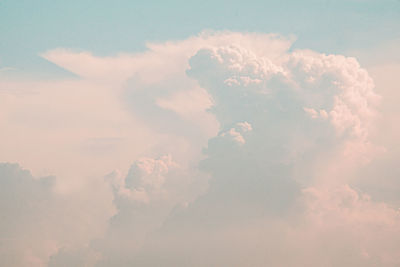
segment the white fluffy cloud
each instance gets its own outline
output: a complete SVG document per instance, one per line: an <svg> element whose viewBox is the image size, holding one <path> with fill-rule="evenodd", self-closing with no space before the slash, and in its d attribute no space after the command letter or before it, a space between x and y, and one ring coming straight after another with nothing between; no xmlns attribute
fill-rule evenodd
<svg viewBox="0 0 400 267"><path fill-rule="evenodd" d="M48 168L57 176L52 185L40 186L45 192L26 196L27 200L37 200L36 195L42 195L44 201L37 201L45 214L64 214L67 209L73 211L72 218L85 218L86 225L77 219L67 231L66 237L55 232L32 239L38 245L34 250L28 241L19 249L0 251L8 256L24 254L48 266L74 265L87 266L263 266L267 265L280 266L395 266L399 264L399 210L387 203L376 201L366 192L354 189L353 183L365 189L355 173L375 157L379 147L371 142L380 98L374 91L374 83L366 70L360 67L356 59L337 55L327 55L305 50L290 51L291 40L276 35L222 32L206 32L186 40L148 45L148 50L142 53L103 58L87 53L58 49L43 53L44 58L80 76L78 80L47 83L1 82L3 95L0 120L6 126L0 137L10 142L1 142L0 160L20 162L36 172L43 173ZM60 217L33 219L34 225L48 225L55 229L61 224ZM7 200L1 210L12 210L12 200ZM43 211L33 209L32 213L22 212L15 213L38 216ZM69 207L63 201L81 195ZM101 198L103 203L79 206L80 202L93 203ZM34 147L40 148L40 156L31 152ZM6 174L6 182L19 179ZM42 183L29 176L35 186ZM93 182L101 189L93 193ZM96 212L106 205L107 212ZM91 229L83 236L82 229Z"/></svg>

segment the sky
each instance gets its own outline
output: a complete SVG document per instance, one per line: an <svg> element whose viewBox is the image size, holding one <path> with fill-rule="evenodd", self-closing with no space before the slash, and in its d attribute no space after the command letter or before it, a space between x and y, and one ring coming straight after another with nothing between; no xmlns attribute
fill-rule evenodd
<svg viewBox="0 0 400 267"><path fill-rule="evenodd" d="M400 5L399 0L211 1L47 1L0 1L0 266L321 266L400 266L400 146L399 137Z"/></svg>

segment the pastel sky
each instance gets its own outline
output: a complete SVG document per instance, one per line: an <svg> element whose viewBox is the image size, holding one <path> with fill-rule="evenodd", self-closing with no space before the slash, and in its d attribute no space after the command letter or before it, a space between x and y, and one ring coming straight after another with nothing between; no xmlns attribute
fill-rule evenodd
<svg viewBox="0 0 400 267"><path fill-rule="evenodd" d="M50 1L0 0L0 266L97 266L308 266L312 267L329 266L400 266L400 128L398 124L400 113L400 0L212 1L114 1L92 0Z"/></svg>

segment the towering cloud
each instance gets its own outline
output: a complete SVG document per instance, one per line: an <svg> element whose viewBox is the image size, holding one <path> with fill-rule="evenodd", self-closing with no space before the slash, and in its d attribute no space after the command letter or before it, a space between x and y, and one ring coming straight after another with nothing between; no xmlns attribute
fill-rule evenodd
<svg viewBox="0 0 400 267"><path fill-rule="evenodd" d="M220 124L220 135L209 140L205 153L208 157L200 163L200 168L211 175L208 191L185 208L171 214L164 226L149 239L135 264L156 266L162 263L167 266L187 265L194 266L243 266L247 265L262 266L266 265L293 266L301 265L320 266L327 262L332 266L373 266L379 263L391 266L399 260L397 254L399 247L390 241L398 239L398 211L384 204L373 203L367 195L360 194L346 184L352 180L348 172L362 163L358 158L369 158L374 149L367 138L379 99L373 91L374 84L366 71L362 69L354 58L320 54L309 51L279 52L272 55L256 49L257 45L238 42L201 49L189 60L190 66L186 72L211 94L214 104L211 109ZM374 246L380 236L395 235L384 241L389 247L386 252ZM386 229L379 233L372 232L377 225ZM363 229L350 235L356 225ZM321 249L321 244L331 244Z"/></svg>
<svg viewBox="0 0 400 267"><path fill-rule="evenodd" d="M83 82L95 86L100 81L108 87L101 92L113 99L109 125L105 122L105 128L121 127L121 133L103 131L102 140L122 140L124 148L120 159L133 165L120 168L94 180L110 187L103 194L112 194L112 201L108 198L108 205L115 207L116 213L103 213L108 223L102 230L72 244L55 235L42 240L58 240L56 248L39 258L51 266L61 266L66 263L93 266L369 266L395 266L400 264L400 234L399 211L386 203L376 201L354 185L356 171L372 160L381 149L370 138L373 129L380 97L374 92L374 83L365 69L361 68L356 59L338 55L327 55L305 50L290 50L291 40L276 35L222 32L206 32L186 40L148 45L148 52L102 59L87 53L74 53L67 50L55 50L44 54L45 58L81 76ZM102 156L106 166L117 164L116 151ZM148 147L140 146L141 151L130 158L128 152L140 143L149 143ZM135 127L148 134L135 136ZM59 198L57 191L44 199ZM79 233L80 229L70 228L69 232ZM59 223L45 219L51 226ZM44 190L51 193L52 187L47 186ZM116 139L108 139L111 132Z"/></svg>

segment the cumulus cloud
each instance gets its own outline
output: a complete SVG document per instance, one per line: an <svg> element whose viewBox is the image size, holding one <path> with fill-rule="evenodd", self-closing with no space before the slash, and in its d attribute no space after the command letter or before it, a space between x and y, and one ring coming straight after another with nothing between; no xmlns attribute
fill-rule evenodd
<svg viewBox="0 0 400 267"><path fill-rule="evenodd" d="M174 162L173 162L169 154L158 159L148 158L141 158L130 167L127 177L113 186L117 192L117 194L123 197L131 198L137 201L147 203L153 198L163 193L162 188L166 179L165 175L179 166Z"/></svg>
<svg viewBox="0 0 400 267"><path fill-rule="evenodd" d="M204 191L206 186L203 175L196 170L185 169L174 161L170 155L164 155L157 158L140 158L132 164L126 175L116 172L111 173L105 178L110 182L114 195L113 202L117 210L116 215L111 218L104 237L94 240L90 248L101 255L95 266L122 266L131 264L149 234L157 230L171 211L196 198L200 191ZM65 257L74 259L77 252L65 250L54 257ZM90 250L86 252L87 261L90 261ZM78 251L81 256L86 254Z"/></svg>
<svg viewBox="0 0 400 267"><path fill-rule="evenodd" d="M358 148L371 145L368 139L379 98L373 91L374 85L367 73L353 58L302 51L278 54L273 57L253 52L252 47L228 44L224 46L200 49L189 61L190 65L187 73L211 94L214 104L211 110L220 123L220 133L217 137L210 139L205 153L208 157L202 161L200 166L202 170L211 174L208 191L185 208L171 214L162 228L149 238L133 263L157 267L162 262L165 266L188 265L193 266L216 265L229 266L262 265L296 266L300 263L309 266L320 266L326 263L330 266L369 266L380 265L395 266L398 262L397 251L398 211L387 205L371 201L368 195L360 194L346 184L352 180L350 169L359 167L362 162L352 159L365 156L371 152ZM388 248L381 250L374 246L378 240L387 244ZM381 227L388 230L372 235L374 227ZM245 138L241 135L251 129L250 135ZM357 226L363 229L356 233L352 229ZM283 257L284 250L291 257ZM349 147L354 150L352 154L348 154ZM342 179L337 179L336 175L343 175ZM382 241L381 236L386 236L387 240Z"/></svg>
<svg viewBox="0 0 400 267"><path fill-rule="evenodd" d="M85 196L87 189L71 194L58 194L55 189L55 177L36 178L16 164L2 163L0 167L0 204L1 217L0 228L0 246L1 264L5 266L47 266L49 257L63 247L76 247L86 243L103 232L107 224L107 220L114 212L114 208L110 202L111 196L109 190L100 184L92 184L90 189L98 192Z"/></svg>
<svg viewBox="0 0 400 267"><path fill-rule="evenodd" d="M230 138L232 140L240 144L244 144L246 142L245 139L242 134L244 134L252 130L252 128L250 124L246 122L239 122L232 128L225 132L223 132L219 135L222 137Z"/></svg>
<svg viewBox="0 0 400 267"><path fill-rule="evenodd" d="M52 234L33 251L27 243L19 250L2 250L6 255L32 254L42 263L51 266L75 265L82 266L295 266L395 266L400 263L399 210L391 204L376 200L360 188L366 188L354 174L376 156L380 148L372 142L380 97L375 93L373 80L354 58L337 55L327 55L306 50L289 50L292 40L277 35L223 32L205 32L185 40L147 45L148 50L142 53L102 58L89 53L57 49L44 53L43 57L79 75L81 79L72 83L76 86L75 97L63 90L56 94L51 89L38 89L39 95L6 95L15 102L14 106L3 100L2 117L9 131L2 134L8 138L17 127L28 127L15 119L26 119L28 113L38 124L61 116L67 123L71 118L67 113L77 99L81 99L77 108L78 122L61 129L74 129L74 138L44 146L62 148L77 144L93 153L82 158L82 150L70 151L62 156L77 155L70 172L62 163L56 170L63 174L51 184L45 183L48 179L34 179L27 173L24 177L43 191L25 197L35 200L42 195L44 201L37 201L45 214L53 214L53 207L60 207L60 215L66 209L83 210L60 201L89 191L85 185L95 181L99 184L99 194L87 193L90 200L105 195L102 200L111 211L89 216L90 226L67 228L68 236ZM82 165L87 168L76 177L93 177L73 190L64 190L67 176ZM46 104L54 95L61 105L40 111L24 107L27 103ZM58 130L45 124L37 128L36 136L58 134ZM41 164L16 152L11 156L36 169ZM61 215L55 219L44 217L43 224L58 228ZM82 238L81 231L89 228L94 231ZM18 83L2 83L23 91ZM20 178L7 174L8 180L15 182ZM95 231L100 224L94 221L97 215L104 224ZM10 147L23 137L15 136ZM12 207L11 202L5 202L4 209ZM47 110L54 110L54 116L47 114ZM1 158L11 157L3 152ZM33 210L35 216L43 211ZM79 212L71 217L82 217ZM96 210L104 206L96 205Z"/></svg>

